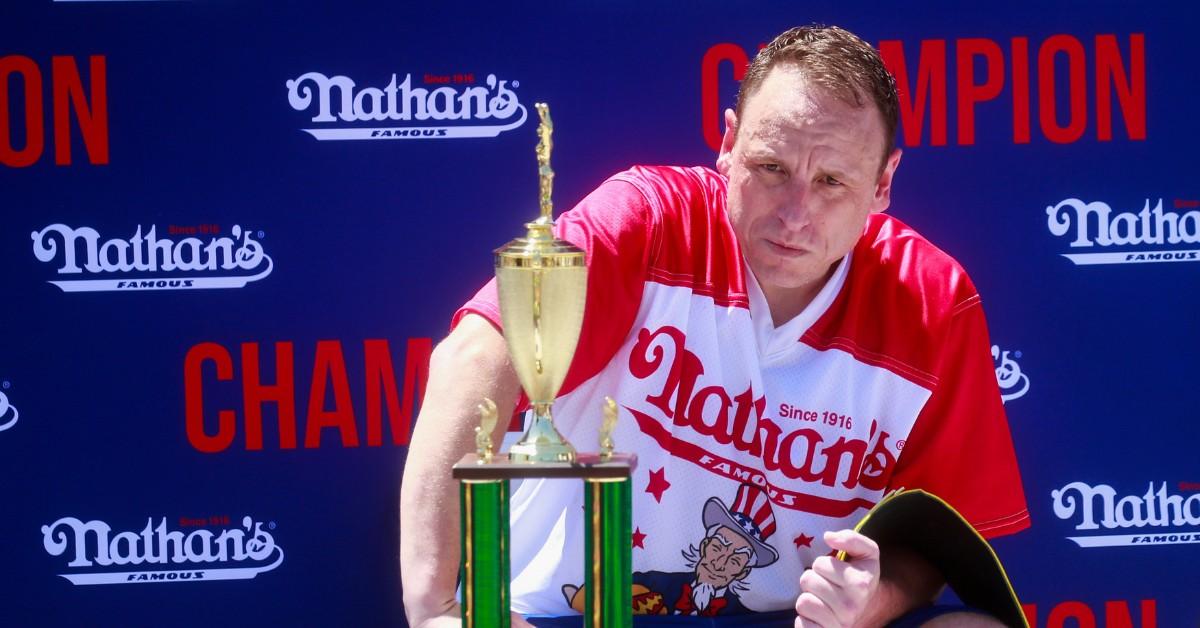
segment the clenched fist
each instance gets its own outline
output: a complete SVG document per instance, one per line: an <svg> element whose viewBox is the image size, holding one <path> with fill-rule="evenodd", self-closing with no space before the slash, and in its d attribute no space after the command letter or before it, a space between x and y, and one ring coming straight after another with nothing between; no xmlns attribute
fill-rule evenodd
<svg viewBox="0 0 1200 628"><path fill-rule="evenodd" d="M818 557L799 580L801 592L795 606L798 616L795 623L796 628L849 628L857 625L865 616L869 603L879 588L880 576L880 549L873 540L852 530L826 531L823 539L831 549L847 552L845 561L829 556Z"/></svg>

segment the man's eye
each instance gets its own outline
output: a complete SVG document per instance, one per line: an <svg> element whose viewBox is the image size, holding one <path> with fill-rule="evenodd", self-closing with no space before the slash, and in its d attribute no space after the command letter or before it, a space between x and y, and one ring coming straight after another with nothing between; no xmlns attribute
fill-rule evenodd
<svg viewBox="0 0 1200 628"><path fill-rule="evenodd" d="M759 165L764 171L772 173L783 173L782 167L778 164L772 163L765 163Z"/></svg>
<svg viewBox="0 0 1200 628"><path fill-rule="evenodd" d="M822 182L828 185L839 186L844 185L839 180L831 176L827 175L822 178Z"/></svg>

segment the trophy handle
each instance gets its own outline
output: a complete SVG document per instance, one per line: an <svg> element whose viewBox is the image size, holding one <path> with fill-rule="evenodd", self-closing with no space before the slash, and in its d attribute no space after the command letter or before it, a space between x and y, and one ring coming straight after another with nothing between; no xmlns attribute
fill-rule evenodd
<svg viewBox="0 0 1200 628"><path fill-rule="evenodd" d="M605 396L603 413L604 415L600 432L599 444L600 450L600 461L605 462L611 460L614 447L614 443L612 438L612 434L615 428L618 416L618 410L615 401L610 397Z"/></svg>
<svg viewBox="0 0 1200 628"><path fill-rule="evenodd" d="M491 437L498 419L497 405L490 398L484 398L483 402L477 406L480 416L480 424L475 427L475 434L477 454L480 463L491 463L494 453L493 441Z"/></svg>

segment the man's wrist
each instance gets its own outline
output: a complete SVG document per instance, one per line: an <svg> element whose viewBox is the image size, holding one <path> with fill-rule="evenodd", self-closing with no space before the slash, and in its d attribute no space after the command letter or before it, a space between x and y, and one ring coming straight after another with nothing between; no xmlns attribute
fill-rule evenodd
<svg viewBox="0 0 1200 628"><path fill-rule="evenodd" d="M920 555L905 547L889 546L881 549L881 572L878 586L861 620L856 623L856 628L873 628L881 626L913 610L933 603L944 586L944 580L939 571Z"/></svg>

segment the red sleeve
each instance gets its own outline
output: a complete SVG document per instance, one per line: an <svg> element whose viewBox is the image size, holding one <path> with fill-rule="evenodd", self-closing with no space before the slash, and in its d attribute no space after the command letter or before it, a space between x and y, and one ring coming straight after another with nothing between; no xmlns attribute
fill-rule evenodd
<svg viewBox="0 0 1200 628"><path fill-rule="evenodd" d="M619 349L631 327L640 304L658 218L642 192L630 182L610 179L556 220L556 236L585 250L588 267L587 294L580 341L560 394L565 394L600 371ZM501 330L496 282L494 278L456 312L451 323L452 330L468 312L481 315Z"/></svg>
<svg viewBox="0 0 1200 628"><path fill-rule="evenodd" d="M938 368L938 383L913 427L888 488L922 489L941 497L961 513L984 537L991 538L1017 532L1029 526L1030 521L1019 471L990 353L989 339L982 307L977 294L959 304L952 316L945 346Z"/></svg>

